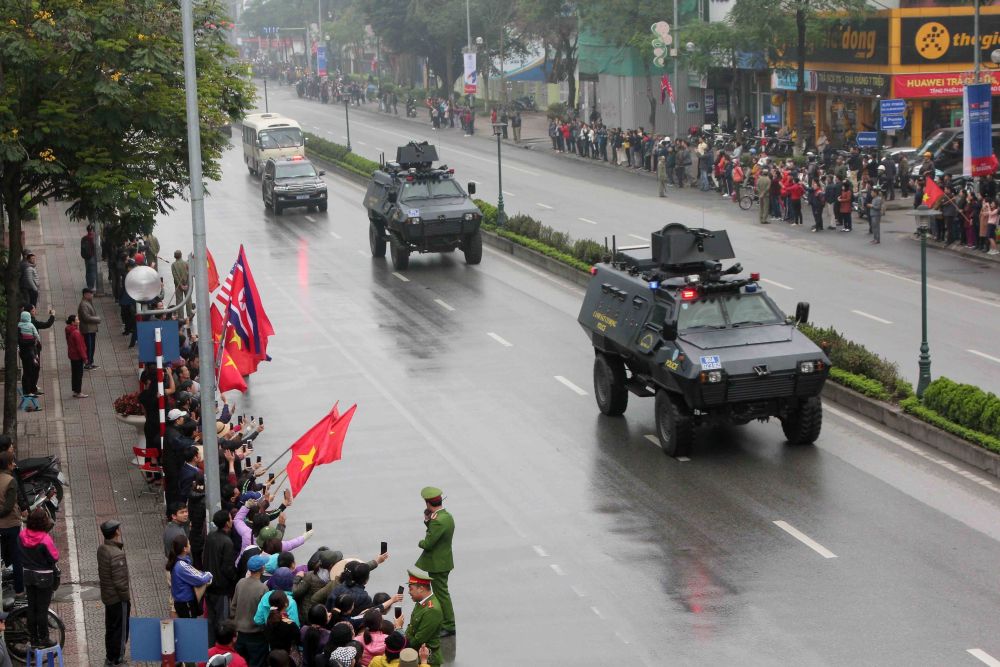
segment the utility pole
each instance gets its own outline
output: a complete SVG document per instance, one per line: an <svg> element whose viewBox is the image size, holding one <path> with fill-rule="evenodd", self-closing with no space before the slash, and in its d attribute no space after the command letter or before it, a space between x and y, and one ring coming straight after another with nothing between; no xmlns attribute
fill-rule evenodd
<svg viewBox="0 0 1000 667"><path fill-rule="evenodd" d="M679 79L679 4L680 0L674 0L673 5L673 25L671 31L673 35L674 77L673 85L678 92L681 89ZM676 96L676 101L674 117L674 141L678 141L680 134L679 112L680 106L680 97L678 93Z"/></svg>
<svg viewBox="0 0 1000 667"><path fill-rule="evenodd" d="M307 68L315 73L315 68L313 68L313 61L309 42L310 40L310 31L307 23L304 29L304 48L307 61Z"/></svg>
<svg viewBox="0 0 1000 667"><path fill-rule="evenodd" d="M980 40L980 0L974 0L974 75L976 84L980 82L981 56L981 52L982 46Z"/></svg>

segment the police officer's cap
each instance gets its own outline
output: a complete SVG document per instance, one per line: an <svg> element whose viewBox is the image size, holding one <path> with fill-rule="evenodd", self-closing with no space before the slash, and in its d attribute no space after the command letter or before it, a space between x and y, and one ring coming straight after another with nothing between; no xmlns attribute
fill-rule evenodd
<svg viewBox="0 0 1000 667"><path fill-rule="evenodd" d="M407 570L409 577L408 583L426 586L430 586L431 582L431 575L424 570L415 566Z"/></svg>
<svg viewBox="0 0 1000 667"><path fill-rule="evenodd" d="M430 502L441 501L443 494L442 490L436 487L427 486L421 490L421 497L426 501Z"/></svg>

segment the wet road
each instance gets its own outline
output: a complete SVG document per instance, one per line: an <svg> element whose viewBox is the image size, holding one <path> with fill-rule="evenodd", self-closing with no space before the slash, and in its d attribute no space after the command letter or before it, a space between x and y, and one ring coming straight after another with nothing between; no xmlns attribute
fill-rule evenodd
<svg viewBox="0 0 1000 667"><path fill-rule="evenodd" d="M502 166L507 214L523 212L575 237L602 240L616 234L619 245L648 242L650 232L668 222L728 229L739 260L747 270L760 271L771 294L787 312L793 312L798 301L812 302L812 321L832 326L898 364L904 376L915 382L920 341L920 246L912 239L913 217L892 211L882 225L883 244L868 245L867 225L861 220L853 233L809 233L809 220L800 228L777 223L764 228L756 223L757 211L743 212L722 197L690 191L670 191L670 200L657 199L655 181L590 163L556 157L542 145L531 151L505 146ZM1000 337L1000 265L929 250L929 334L933 376L944 375L988 389L1000 386L1000 355L994 342ZM459 130L432 131L429 124L351 109L350 121L351 147L359 154L377 161L380 150L393 159L396 145L412 139L435 142L442 160L454 168L460 181L477 180L481 198L496 203L496 144L477 138L464 138ZM269 109L297 119L305 130L343 144L346 134L344 107L298 99L292 88L269 85Z"/></svg>
<svg viewBox="0 0 1000 667"><path fill-rule="evenodd" d="M456 567L451 579L458 622L457 642L446 644L457 665L752 664L977 664L969 648L1000 656L995 558L1000 531L1000 484L828 406L823 434L816 447L788 448L776 423L704 431L687 462L668 458L649 439L654 430L651 400L633 399L624 419L599 417L590 388L592 353L575 320L582 290L487 249L482 266L466 267L460 255L414 257L405 275L395 275L387 262L370 258L361 187L330 177L330 213L291 211L278 218L263 210L257 181L246 174L238 148L224 156L224 182L211 184L206 206L209 248L224 268L243 242L276 334L268 349L274 360L253 377L246 412L268 416L257 454L273 457L323 415L335 401L360 404L339 463L318 468L290 512L289 535L313 521L318 532L299 559L321 544L369 558L388 539L391 559L373 575L369 590L393 590L420 552L415 545L422 535L420 487L441 485L457 522ZM156 227L165 255L190 248L190 210L184 202Z"/></svg>

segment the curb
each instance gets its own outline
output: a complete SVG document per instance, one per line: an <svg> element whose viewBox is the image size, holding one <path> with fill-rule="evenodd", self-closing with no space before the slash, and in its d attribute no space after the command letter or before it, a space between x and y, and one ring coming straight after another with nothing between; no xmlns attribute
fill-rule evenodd
<svg viewBox="0 0 1000 667"><path fill-rule="evenodd" d="M529 264L546 271L582 287L587 287L591 279L590 275L560 262L532 249L520 245L508 239L486 230L482 230L483 239L486 244L500 251L522 260Z"/></svg>
<svg viewBox="0 0 1000 667"><path fill-rule="evenodd" d="M971 259L979 260L995 264L1000 264L1000 255L989 255L978 250L973 249L969 249L960 244L953 244L949 245L929 238L927 242L928 247L940 251L962 256ZM915 234L911 234L906 237L912 242L919 243L920 239Z"/></svg>

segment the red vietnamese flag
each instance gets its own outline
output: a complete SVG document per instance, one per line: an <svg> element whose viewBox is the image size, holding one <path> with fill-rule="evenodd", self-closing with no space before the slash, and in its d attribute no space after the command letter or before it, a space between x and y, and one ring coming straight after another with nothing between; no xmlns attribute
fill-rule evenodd
<svg viewBox="0 0 1000 667"><path fill-rule="evenodd" d="M208 290L210 293L216 290L220 285L219 275L215 261L210 251L206 247L207 263L207 282Z"/></svg>
<svg viewBox="0 0 1000 667"><path fill-rule="evenodd" d="M922 203L931 209L935 204L943 195L943 191L934 181L929 175L926 178Z"/></svg>
<svg viewBox="0 0 1000 667"><path fill-rule="evenodd" d="M222 354L218 376L218 391L223 392L235 389L245 393L247 390L247 385L245 380L237 365L226 349L224 348Z"/></svg>
<svg viewBox="0 0 1000 667"><path fill-rule="evenodd" d="M337 415L337 405L313 427L297 440L291 447L292 457L286 469L293 497L297 495L305 484L315 466L340 460L344 440L348 427L356 409L356 404L342 415Z"/></svg>

